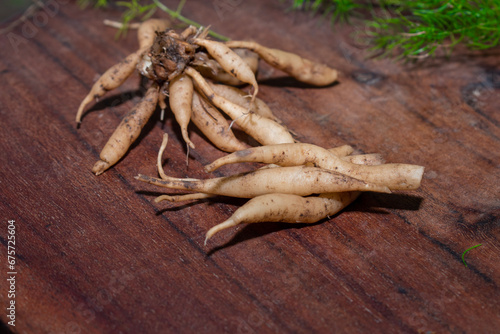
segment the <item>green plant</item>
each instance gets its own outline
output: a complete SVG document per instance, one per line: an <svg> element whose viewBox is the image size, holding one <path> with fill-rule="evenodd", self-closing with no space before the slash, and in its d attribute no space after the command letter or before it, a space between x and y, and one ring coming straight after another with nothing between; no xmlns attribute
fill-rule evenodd
<svg viewBox="0 0 500 334"><path fill-rule="evenodd" d="M467 267L467 263L466 263L464 258L466 253L471 250L477 247L482 246L482 244L478 244L476 245L471 247L464 251L462 255L462 260L465 266Z"/></svg>
<svg viewBox="0 0 500 334"><path fill-rule="evenodd" d="M108 4L108 0L78 0L78 4L82 7L86 7L92 4L97 8L106 6Z"/></svg>
<svg viewBox="0 0 500 334"><path fill-rule="evenodd" d="M356 1L352 0L292 0L292 10L303 10L329 18L331 22L352 23L351 19L356 18L356 39L361 40L382 56L390 56L407 59L421 59L435 54L438 49L450 54L458 44L463 44L472 49L488 49L499 45L500 37L500 0L427 0L423 1L401 0ZM126 30L129 22L136 19L144 20L151 16L155 10L160 9L181 22L199 27L199 24L181 15L181 11L187 0L181 0L176 10L170 9L159 0L123 0L115 3L125 8L122 18L122 27L119 34ZM107 6L110 0L78 0L81 5ZM224 40L229 38L211 32L214 37Z"/></svg>
<svg viewBox="0 0 500 334"><path fill-rule="evenodd" d="M125 32L130 22L138 17L142 20L146 20L153 15L157 8L155 4L151 4L143 5L136 0L130 0L126 1L119 1L115 3L118 5L126 8L122 16L122 27L118 31L118 36ZM106 2L106 0L96 0L102 2Z"/></svg>
<svg viewBox="0 0 500 334"><path fill-rule="evenodd" d="M471 49L485 49L498 46L500 38L500 0L428 0L424 1L402 0L361 1L343 0L293 0L292 8L321 13L331 17L332 22L340 21L347 21L352 16L363 17L364 28L357 31L362 31L373 50L381 52L382 56L395 56L399 58L424 58L434 54L439 48L450 54L458 44L462 43Z"/></svg>
<svg viewBox="0 0 500 334"><path fill-rule="evenodd" d="M199 29L202 25L183 16L181 12L187 0L181 0L178 5L175 11L166 6L159 0L124 0L113 2L117 5L125 8L121 19L121 23L117 36L118 37L126 32L131 22L135 20L139 20L144 21L151 17L155 12L158 9L165 12L170 15L172 19L175 19L186 24L195 26ZM83 7L93 4L95 8L103 7L109 5L111 1L109 0L78 0L79 4ZM218 39L227 41L229 38L210 30L209 34Z"/></svg>
<svg viewBox="0 0 500 334"><path fill-rule="evenodd" d="M348 22L350 17L354 14L355 11L363 7L363 5L350 0L338 0L334 1L314 0L294 0L292 5L292 9L297 10L303 10L310 11L314 13L320 12L325 17L329 16L332 23L339 21Z"/></svg>

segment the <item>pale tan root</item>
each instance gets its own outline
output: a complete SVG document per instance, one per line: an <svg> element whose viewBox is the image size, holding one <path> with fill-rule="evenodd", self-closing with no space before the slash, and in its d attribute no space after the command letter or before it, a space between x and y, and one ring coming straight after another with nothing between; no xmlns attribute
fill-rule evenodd
<svg viewBox="0 0 500 334"><path fill-rule="evenodd" d="M229 219L211 228L206 235L205 244L216 233L224 229L244 223L275 222L300 223L314 223L337 213L354 201L361 192L345 192L341 193L330 193L319 196L304 197L292 194L285 194L275 193L258 196L251 199L241 207L237 209Z"/></svg>
<svg viewBox="0 0 500 334"><path fill-rule="evenodd" d="M227 152L233 152L247 148L248 146L237 139L231 129L230 129L227 121L219 111L195 92L194 93L192 103L192 111L191 120L197 127L208 139L211 143L221 150Z"/></svg>
<svg viewBox="0 0 500 334"><path fill-rule="evenodd" d="M143 99L127 113L102 150L100 154L100 159L91 170L97 175L99 175L116 163L125 155L131 145L137 138L139 136L142 129L153 113L156 107L158 99L158 86L154 84L147 91Z"/></svg>
<svg viewBox="0 0 500 334"><path fill-rule="evenodd" d="M76 117L76 122L80 123L83 112L86 106L94 100L100 98L107 92L117 88L123 84L129 76L133 73L140 58L147 49L140 49L125 58L125 59L108 69L94 84L87 96L83 100L80 105Z"/></svg>
<svg viewBox="0 0 500 334"><path fill-rule="evenodd" d="M159 106L161 110L161 114L160 118L162 122L164 119L164 115L166 107L167 109L167 105L166 101L167 95L162 92L159 93L158 106Z"/></svg>
<svg viewBox="0 0 500 334"><path fill-rule="evenodd" d="M162 138L162 142L159 150L157 156L157 168L159 175L161 179L166 179L170 178L165 174L163 167L162 160L163 153L168 143L168 134L164 133Z"/></svg>
<svg viewBox="0 0 500 334"><path fill-rule="evenodd" d="M269 145L258 147L253 147L224 156L205 166L205 172L211 172L227 164L246 162L256 162L276 164L282 166L299 166L309 164L319 167L328 165L330 160L339 158L336 155L325 149L316 145L304 143L293 143L291 144L283 144Z"/></svg>
<svg viewBox="0 0 500 334"><path fill-rule="evenodd" d="M369 191L391 193L387 187L371 184L330 171L314 167L294 166L296 167L286 167L259 169L251 172L225 177L206 179L182 179L169 177L161 179L140 175L135 178L141 181L162 187L231 197L250 198L269 193L286 193L306 196L317 193L356 191Z"/></svg>
<svg viewBox="0 0 500 334"><path fill-rule="evenodd" d="M284 123L276 117L271 110L263 100L256 98L253 105L250 105L250 100L248 94L242 90L238 88L230 86L211 83L209 82L210 86L216 94L228 100L233 103L241 106L259 115L273 120L280 124Z"/></svg>
<svg viewBox="0 0 500 334"><path fill-rule="evenodd" d="M317 197L312 196L308 197L304 197L293 195L273 194L264 195L253 198L240 208L226 221L211 228L206 235L205 244L216 233L224 229L243 223L274 222L278 221L292 223L298 222L307 223L313 223L334 215L339 212L351 203L359 196L361 192L339 192L335 193L325 193L321 194ZM374 154L346 156L354 151L351 146L346 145L328 150L332 153L339 154L345 158L352 158L351 160L361 164L381 164L385 162L379 154ZM279 168L279 166L270 164L262 168L270 166Z"/></svg>
<svg viewBox="0 0 500 334"><path fill-rule="evenodd" d="M137 33L138 40L140 48L147 47L151 47L153 43L156 36L156 32L162 32L170 26L171 22L165 19L150 19L140 24Z"/></svg>
<svg viewBox="0 0 500 334"><path fill-rule="evenodd" d="M240 49L233 49L234 52L242 59L243 59L248 66L252 71L255 74L257 72L259 63L259 58L258 54L247 49L242 48Z"/></svg>
<svg viewBox="0 0 500 334"><path fill-rule="evenodd" d="M244 84L244 83L222 69L222 67L216 61L215 66L215 73L208 69L200 66L195 68L205 77L220 83L233 86L238 86ZM245 49L232 49L241 59L245 61L255 75L258 69L259 58L257 54L249 50Z"/></svg>
<svg viewBox="0 0 500 334"><path fill-rule="evenodd" d="M361 165L380 165L385 163L385 159L383 158L381 154L359 154L361 155L356 155L346 156L341 159L343 160L354 164Z"/></svg>
<svg viewBox="0 0 500 334"><path fill-rule="evenodd" d="M164 200L172 202L177 202L202 199L210 198L216 196L216 195L201 193L192 193L194 194L176 195L164 195L158 196L155 200L156 204Z"/></svg>
<svg viewBox="0 0 500 334"><path fill-rule="evenodd" d="M170 26L170 21L165 19L149 19L141 23L130 23L125 26L130 29L138 29L137 34L140 49L146 47L150 47L153 43L156 36L156 32L163 31ZM104 20L104 24L115 28L120 29L124 27L124 23L110 20Z"/></svg>
<svg viewBox="0 0 500 334"><path fill-rule="evenodd" d="M203 199L208 198L216 196L212 194L200 193L192 193L194 194L176 195L164 195L158 196L155 200L156 203L166 200L172 202L176 202L192 200ZM169 176L166 175L164 171L161 158L166 147L168 142L168 134L164 133L162 143L159 152L157 156L157 167L159 175L163 179L169 179ZM190 180L196 180L195 178Z"/></svg>
<svg viewBox="0 0 500 334"><path fill-rule="evenodd" d="M210 172L225 164L243 162L256 162L277 164L281 166L297 166L311 164L323 169L335 171L344 175L364 181L368 183L386 186L392 190L404 190L417 189L420 185L424 169L424 167L415 165L403 164L387 164L372 166L360 165L346 161L338 157L327 150L316 145L303 143L296 143L292 144L280 144L249 148L242 151L238 151L218 159L205 167L205 170Z"/></svg>
<svg viewBox="0 0 500 334"><path fill-rule="evenodd" d="M330 171L318 168L300 166L259 169L252 172L223 177L202 180L191 178L174 178L165 174L161 163L161 158L168 142L168 135L164 133L162 144L159 151L157 161L158 169L161 179L140 175L135 179L148 183L167 188L233 197L250 198L269 193L288 193L303 196L321 193L352 191L373 191L391 193L387 187L374 185Z"/></svg>
<svg viewBox="0 0 500 334"><path fill-rule="evenodd" d="M338 157L345 161L355 164L366 165L378 165L383 164L386 162L382 155L377 153L369 154L364 154L350 155L355 151L349 144L340 146L328 149L329 152L334 154Z"/></svg>
<svg viewBox="0 0 500 334"><path fill-rule="evenodd" d="M161 110L165 110L167 108L167 104L166 101L167 95L162 93L160 93L159 96L158 104L161 109Z"/></svg>
<svg viewBox="0 0 500 334"><path fill-rule="evenodd" d="M120 29L124 27L124 25L126 25L128 29L138 29L141 24L142 23L132 23L124 24L121 22L106 19L103 21L104 25L105 25L118 29Z"/></svg>
<svg viewBox="0 0 500 334"><path fill-rule="evenodd" d="M205 79L197 71L190 67L186 67L185 71L194 81L198 90L202 92L213 105L220 109L230 117L244 131L256 140L263 145L267 145L281 143L293 143L294 139L286 128L278 123L272 120L253 113L247 113L247 109L232 102L216 94Z"/></svg>
<svg viewBox="0 0 500 334"><path fill-rule="evenodd" d="M290 75L300 81L306 83L313 85L320 86L328 85L336 81L338 75L337 71L323 64L313 62L307 59L301 57L295 54L276 49L267 48L257 43L249 41L229 41L224 43L231 48L246 48L257 53L262 59L272 66Z"/></svg>
<svg viewBox="0 0 500 334"><path fill-rule="evenodd" d="M226 72L245 83L252 85L254 90L251 101L251 105L258 93L258 85L253 71L243 59L237 54L223 43L220 42L197 38L193 42L198 45L203 46L208 52L220 65Z"/></svg>
<svg viewBox="0 0 500 334"><path fill-rule="evenodd" d="M343 145L341 146L340 146L328 149L329 152L336 155L338 157L343 158L341 157L346 157L353 153L354 151L354 149L349 145Z"/></svg>
<svg viewBox="0 0 500 334"><path fill-rule="evenodd" d="M190 121L192 112L193 87L193 83L190 77L185 74L181 74L169 82L169 99L170 107L175 117L177 122L180 126L182 135L184 140L194 150L195 146L189 138L188 129L188 125Z"/></svg>
<svg viewBox="0 0 500 334"><path fill-rule="evenodd" d="M164 133L162 137L162 141L157 157L157 167L160 178L165 180L190 181L198 181L198 179L190 178L174 178L166 175L163 168L162 159L163 153L168 143L168 134Z"/></svg>
<svg viewBox="0 0 500 334"><path fill-rule="evenodd" d="M190 36L196 34L197 30L198 29L194 26L190 25L182 32L181 32L180 36L179 36L181 40L184 40Z"/></svg>
<svg viewBox="0 0 500 334"><path fill-rule="evenodd" d="M265 165L261 167L258 168L260 169L276 168L282 167L281 166L274 164L268 164L266 165ZM307 167L311 167L313 166L309 166Z"/></svg>
<svg viewBox="0 0 500 334"><path fill-rule="evenodd" d="M335 148L327 150L335 154L339 157L346 161L358 164L365 165L380 165L386 162L380 154L365 154L348 156L349 152L348 148L352 148L348 145L345 145L338 147L339 151ZM282 167L275 164L267 164L259 169L269 168ZM314 163L308 163L303 166L314 167Z"/></svg>

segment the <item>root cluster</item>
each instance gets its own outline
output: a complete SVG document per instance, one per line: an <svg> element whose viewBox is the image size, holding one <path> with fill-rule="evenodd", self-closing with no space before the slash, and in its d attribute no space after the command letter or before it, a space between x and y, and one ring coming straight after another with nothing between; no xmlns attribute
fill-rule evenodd
<svg viewBox="0 0 500 334"><path fill-rule="evenodd" d="M321 64L311 62L294 54L261 46L256 43L239 42L235 41L224 43L207 39L208 29L200 29L190 26L180 33L168 28L168 22L164 20L152 19L141 24L138 29L139 49L109 69L99 78L81 104L77 112L76 121L80 123L82 114L89 103L123 84L136 69L145 77L151 80L151 85L142 101L125 116L100 153L100 159L91 170L97 175L101 174L120 160L125 154L136 139L158 105L162 110L162 115L167 106L166 99L181 129L183 140L192 148L196 148L189 138L188 127L191 120L211 142L223 151L233 152L246 146L234 136L230 125L235 124L262 145L294 142L291 134L277 119L263 101L257 98L258 84L255 75L257 70L259 57L273 66L284 71L300 80L313 85L323 85L335 82L337 75L337 71ZM249 84L254 88L251 97L233 85ZM232 120L230 124L220 110Z"/></svg>
<svg viewBox="0 0 500 334"><path fill-rule="evenodd" d="M413 190L420 186L424 168L420 166L405 164L386 164L379 154L351 155L353 149L349 146L336 147L328 150L315 145L299 143L269 145L241 150L218 159L205 167L206 172L210 172L226 164L248 162L266 163L265 166L251 172L210 179L178 178L167 176L162 167L162 156L169 138L165 133L158 157L157 163L160 179L139 174L135 179L161 187L193 192L185 195L162 195L157 198L155 202L168 201L175 202L219 196L227 196L251 199L234 213L228 220L210 229L207 233L205 242L219 231L243 223L272 222L305 223L313 223L335 214L351 203L363 191L389 193L393 190Z"/></svg>
<svg viewBox="0 0 500 334"><path fill-rule="evenodd" d="M354 200L362 191L389 192L393 190L411 190L419 187L424 167L405 164L386 164L378 154L366 155L351 155L353 147L345 146L327 150L315 145L296 142L288 130L265 103L257 97L259 88L255 75L260 59L300 81L312 85L321 86L333 83L337 77L337 71L325 65L316 63L289 52L265 47L255 42L239 41L219 42L207 39L208 29L197 29L191 26L178 33L168 27L168 21L153 19L140 24L138 28L139 49L105 72L94 85L79 107L76 119L79 123L84 110L89 103L121 85L136 69L151 82L144 98L125 116L100 153L100 160L96 162L92 170L97 176L115 164L124 156L158 106L163 114L168 104L181 130L183 139L190 148L195 149L187 129L191 121L217 147L226 152L234 152L219 159L206 166L206 171L210 172L225 164L247 162L260 162L268 165L252 172L224 177L200 180L169 177L164 173L161 158L169 137L165 135L158 157L159 178L138 175L137 179L157 186L188 191L186 195L162 195L157 200L179 201L200 199L219 195L251 199L235 212L231 218L209 230L206 236L206 241L220 230L242 223L267 222L313 223L337 213ZM236 138L231 129L233 123L263 146L252 147ZM236 86L247 84L254 89L250 96Z"/></svg>

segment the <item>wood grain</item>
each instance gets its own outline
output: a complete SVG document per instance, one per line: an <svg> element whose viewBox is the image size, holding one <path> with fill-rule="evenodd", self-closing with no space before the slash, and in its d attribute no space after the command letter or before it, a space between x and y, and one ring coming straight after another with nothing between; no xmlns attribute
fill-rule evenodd
<svg viewBox="0 0 500 334"><path fill-rule="evenodd" d="M124 113L140 99L138 75L91 107L78 130L73 122L78 105L98 75L138 47L133 32L116 41L114 29L102 26L103 18L118 19L118 9L83 10L69 1L60 1L56 13L29 36L22 24L11 32L22 38L15 43L6 35L0 36L0 139L4 148L0 158L1 257L0 305L7 305L6 257L8 220L15 220L17 261L16 327L9 327L14 333L277 333L363 333L495 333L500 326L500 243L500 132L499 128L500 54L498 49L483 53L460 53L449 59L439 57L421 65L406 65L387 60L373 60L348 37L353 28L331 27L303 13L285 13L286 3L264 0L233 3L232 10L216 11L215 2L187 1L184 15L234 39L254 39L262 44L294 52L337 68L341 73L338 84L321 88L306 87L263 64L259 71L260 97L268 103L279 118L304 141L327 147L350 143L359 152L379 152L390 162L414 163L427 167L420 190L387 194L366 193L341 214L313 225L262 223L230 229L215 236L205 248L203 235L211 227L227 218L244 201L221 198L185 204L153 204L157 189L134 180L136 174L156 175L155 162L163 131L170 134L165 167L171 175L205 178L202 166L223 155L192 127L190 135L195 145L186 168L185 146L172 116L162 123L157 114L126 158L98 178L89 172L104 144ZM217 175L226 175L248 167L235 165L223 167ZM462 253L475 244L483 244L466 254L467 267L462 261ZM0 315L2 322L8 322L5 310ZM166 5L176 7L177 1L165 1Z"/></svg>

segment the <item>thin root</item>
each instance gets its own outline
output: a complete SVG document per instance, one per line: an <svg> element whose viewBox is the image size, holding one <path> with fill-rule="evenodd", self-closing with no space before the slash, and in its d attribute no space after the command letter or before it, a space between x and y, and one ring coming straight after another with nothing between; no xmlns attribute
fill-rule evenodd
<svg viewBox="0 0 500 334"><path fill-rule="evenodd" d="M167 201L174 202L178 202L185 201L202 199L214 197L215 195L211 194L201 193L192 193L194 194L176 195L164 195L158 196L155 200L156 203L158 203L165 200Z"/></svg>
<svg viewBox="0 0 500 334"><path fill-rule="evenodd" d="M198 181L198 179L190 178L184 178L182 179L170 177L165 174L162 164L162 156L168 142L168 134L164 132L162 142L157 158L157 167L159 175L162 180L175 180L194 181Z"/></svg>
<svg viewBox="0 0 500 334"><path fill-rule="evenodd" d="M164 151L167 145L168 141L168 134L164 132L162 142L157 158L157 166L159 174L161 179L168 179L167 175L164 172L164 170L162 164L162 158L161 160Z"/></svg>
<svg viewBox="0 0 500 334"><path fill-rule="evenodd" d="M141 24L142 23L132 23L124 24L120 22L106 19L103 21L104 25L105 25L119 29L125 28L123 27L125 26L131 29L138 29Z"/></svg>

